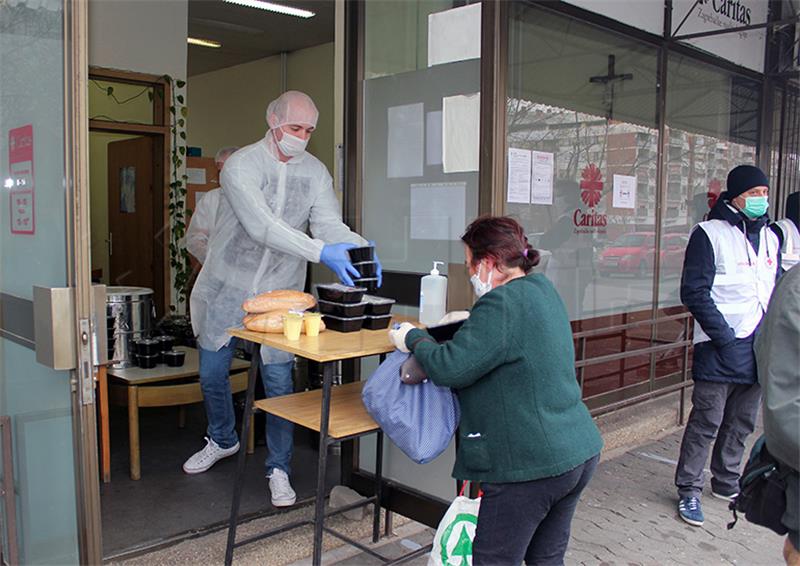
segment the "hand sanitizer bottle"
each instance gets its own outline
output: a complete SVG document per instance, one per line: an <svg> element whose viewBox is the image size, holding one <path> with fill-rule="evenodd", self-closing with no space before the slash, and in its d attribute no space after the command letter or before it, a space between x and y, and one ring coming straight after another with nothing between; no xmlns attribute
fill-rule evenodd
<svg viewBox="0 0 800 566"><path fill-rule="evenodd" d="M429 275L424 276L421 280L419 310L419 321L424 325L429 326L437 324L446 313L447 282L447 278L439 273L437 266L445 263L440 261L434 261L432 269Z"/></svg>

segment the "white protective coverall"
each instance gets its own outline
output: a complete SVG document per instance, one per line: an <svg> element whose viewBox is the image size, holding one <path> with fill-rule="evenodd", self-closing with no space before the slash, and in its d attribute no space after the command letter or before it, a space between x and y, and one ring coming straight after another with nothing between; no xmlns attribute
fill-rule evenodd
<svg viewBox="0 0 800 566"><path fill-rule="evenodd" d="M265 138L242 148L228 159L221 174L222 196L218 208L216 224L210 239L207 257L193 289L190 300L193 329L202 348L216 352L231 339L226 330L240 325L245 313L241 307L244 300L256 294L278 289L304 289L307 261L318 262L325 243L350 243L360 246L368 245L367 241L349 229L342 221L339 202L334 194L331 177L326 168L317 158L306 152L285 162L280 161L277 146L272 132L268 132ZM266 116L277 116L278 120L269 123L271 129L301 121L284 108L274 108L271 104ZM261 349L263 363L285 363L294 357L290 354L267 348Z"/></svg>
<svg viewBox="0 0 800 566"><path fill-rule="evenodd" d="M221 197L221 189L214 189L205 193L197 203L192 215L186 234L186 248L202 265L205 261L208 249L208 242L214 227L217 211Z"/></svg>

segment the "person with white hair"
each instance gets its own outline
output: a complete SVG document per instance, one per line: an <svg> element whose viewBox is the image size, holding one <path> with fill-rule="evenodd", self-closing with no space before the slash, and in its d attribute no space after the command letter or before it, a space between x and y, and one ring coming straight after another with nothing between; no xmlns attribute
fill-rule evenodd
<svg viewBox="0 0 800 566"><path fill-rule="evenodd" d="M186 247L190 254L195 257L200 264L204 263L208 248L208 243L215 221L220 198L221 189L217 188L203 193L198 193L196 203L186 233ZM240 148L233 146L229 146L220 149L216 154L214 159L217 169L220 174L228 158Z"/></svg>
<svg viewBox="0 0 800 566"><path fill-rule="evenodd" d="M300 91L287 91L268 105L266 116L269 129L264 138L235 152L227 161L221 175L221 198L206 258L190 297L193 328L198 340L200 359L200 378L208 421L206 446L187 460L182 468L189 474L204 472L220 459L233 455L239 450L228 372L236 344L226 332L230 328L239 325L244 315L242 304L248 297L276 289L304 290L307 262L324 263L346 284L351 285L358 272L351 264L347 249L369 243L343 224L339 202L334 194L331 175L323 164L305 149L317 125L318 111L312 99ZM268 414L266 429L268 449L266 465L272 504L276 506L292 506L297 499L289 480L293 440L293 424ZM292 372L293 355L263 346L261 373L267 398L293 392Z"/></svg>

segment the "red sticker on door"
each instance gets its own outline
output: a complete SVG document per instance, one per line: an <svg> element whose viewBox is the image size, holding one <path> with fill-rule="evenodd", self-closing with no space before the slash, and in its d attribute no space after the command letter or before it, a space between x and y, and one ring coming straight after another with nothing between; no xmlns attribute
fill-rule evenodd
<svg viewBox="0 0 800 566"><path fill-rule="evenodd" d="M9 178L4 181L6 188L9 189L11 230L12 234L35 234L35 217L33 137L33 131L32 124L9 130Z"/></svg>

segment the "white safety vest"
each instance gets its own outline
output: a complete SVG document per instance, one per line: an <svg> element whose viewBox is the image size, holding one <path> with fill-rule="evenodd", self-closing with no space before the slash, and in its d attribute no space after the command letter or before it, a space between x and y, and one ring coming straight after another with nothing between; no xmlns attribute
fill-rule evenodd
<svg viewBox="0 0 800 566"><path fill-rule="evenodd" d="M717 219L701 222L697 226L705 232L713 248L716 271L711 290L711 298L726 321L734 331L737 338L749 337L757 327L766 311L775 284L779 241L776 234L766 226L761 229L757 254L742 230L726 221ZM694 343L709 341L709 337L695 320Z"/></svg>
<svg viewBox="0 0 800 566"><path fill-rule="evenodd" d="M787 271L796 265L800 260L800 233L794 223L789 219L783 219L775 223L780 227L783 237L783 246L781 251L782 259L782 268Z"/></svg>

